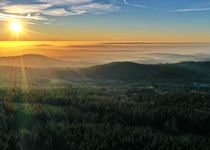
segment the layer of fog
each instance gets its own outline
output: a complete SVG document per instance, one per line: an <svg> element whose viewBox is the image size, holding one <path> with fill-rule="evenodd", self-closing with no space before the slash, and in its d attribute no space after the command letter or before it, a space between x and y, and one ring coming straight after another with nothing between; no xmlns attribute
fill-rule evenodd
<svg viewBox="0 0 210 150"><path fill-rule="evenodd" d="M174 63L186 61L206 61L210 60L210 44L203 44L181 43L183 44L173 43L170 44L164 43L155 44L151 43L83 43L63 42L35 42L30 44L24 44L12 47L0 45L1 49L4 49L0 53L1 58L7 56L15 56L29 54L43 55L52 58L71 63L71 66L88 66L107 63L111 62L122 61L128 61L146 64L169 63Z"/></svg>

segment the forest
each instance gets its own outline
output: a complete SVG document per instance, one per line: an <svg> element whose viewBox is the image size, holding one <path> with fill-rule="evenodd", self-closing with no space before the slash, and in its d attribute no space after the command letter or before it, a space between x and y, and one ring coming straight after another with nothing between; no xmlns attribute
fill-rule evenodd
<svg viewBox="0 0 210 150"><path fill-rule="evenodd" d="M208 150L210 146L210 93L209 89L198 89L188 88L181 90L163 90L153 87L130 87L126 86L118 87L114 87L78 86L64 85L59 87L45 88L33 88L27 90L20 88L1 88L0 91L0 146L2 150L74 150L108 150L112 149L121 150L187 150Z"/></svg>

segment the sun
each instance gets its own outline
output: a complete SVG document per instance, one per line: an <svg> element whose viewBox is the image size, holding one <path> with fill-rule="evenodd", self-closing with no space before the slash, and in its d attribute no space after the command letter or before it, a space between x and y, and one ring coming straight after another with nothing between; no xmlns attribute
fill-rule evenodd
<svg viewBox="0 0 210 150"><path fill-rule="evenodd" d="M17 21L10 23L10 27L11 31L16 32L14 33L19 33L23 30L22 27L21 23Z"/></svg>

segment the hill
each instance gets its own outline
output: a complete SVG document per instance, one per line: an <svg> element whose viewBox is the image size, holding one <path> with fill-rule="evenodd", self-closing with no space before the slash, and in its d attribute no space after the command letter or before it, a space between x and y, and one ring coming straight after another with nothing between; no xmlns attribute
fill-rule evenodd
<svg viewBox="0 0 210 150"><path fill-rule="evenodd" d="M174 64L160 64L154 65L140 64L129 62L116 62L108 64L102 65L86 68L81 70L81 72L87 76L87 77L95 79L102 79L121 80L125 80L129 81L134 80L152 80L150 81L157 80L191 80L189 81L198 80L209 80L210 74L210 62L186 62Z"/></svg>
<svg viewBox="0 0 210 150"><path fill-rule="evenodd" d="M61 60L56 59L47 57L42 55L28 54L26 55L18 56L4 57L0 57L0 66L5 66L20 67L24 66L25 67L42 68L47 67L56 67L63 66L68 63Z"/></svg>
<svg viewBox="0 0 210 150"><path fill-rule="evenodd" d="M83 68L76 68L64 67L66 68L58 67L52 67L52 65L56 65L56 63L63 64L58 60L56 60L38 56L42 61L38 62L37 68L34 64L30 64L29 59L31 57L30 61L34 62L36 60L33 60L34 56L27 56L24 60L25 62L29 62L29 64L25 65L25 68L20 67L16 67L0 66L0 80L2 84L7 85L17 85L26 79L29 84L42 85L52 83L81 83L86 82L95 84L96 83L108 83L107 81L123 82L130 83L150 82L157 83L174 83L178 82L182 84L198 82L203 83L210 83L210 62L185 62L173 64L158 64L156 65L140 64L129 62L117 62L101 65ZM47 64L46 61L50 63L52 64ZM44 60L46 60L45 62L41 62ZM48 68L42 68L48 66ZM27 68L26 66L31 66Z"/></svg>

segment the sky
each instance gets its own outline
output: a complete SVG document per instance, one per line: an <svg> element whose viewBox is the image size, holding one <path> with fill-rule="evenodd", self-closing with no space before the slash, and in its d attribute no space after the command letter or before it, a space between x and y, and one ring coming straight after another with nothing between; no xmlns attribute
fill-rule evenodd
<svg viewBox="0 0 210 150"><path fill-rule="evenodd" d="M19 40L46 41L110 41L122 41L155 42L210 42L210 0L0 0L0 40L16 40L16 36L9 29L8 24L14 20L18 20L22 23L24 31L19 36Z"/></svg>

